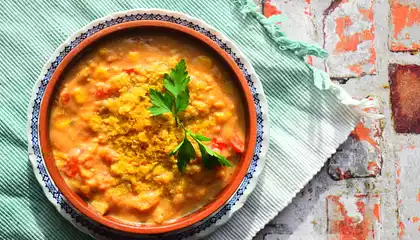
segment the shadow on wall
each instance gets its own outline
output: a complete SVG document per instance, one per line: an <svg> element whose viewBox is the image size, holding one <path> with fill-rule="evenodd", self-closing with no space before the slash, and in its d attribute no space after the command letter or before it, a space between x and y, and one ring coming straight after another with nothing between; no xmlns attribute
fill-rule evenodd
<svg viewBox="0 0 420 240"><path fill-rule="evenodd" d="M298 232L297 229L310 222L315 230L310 236L310 234L303 236L292 236L295 237L305 239L310 239L313 237L325 235L327 231L327 221L319 221L323 216L326 220L327 215L326 211L326 191L337 182L331 179L327 172L328 162L327 162L319 173L302 189L288 206L283 210L279 214L275 219L265 226L263 230L258 233L254 240L283 240L290 239L293 233ZM324 202L325 204L320 204L320 202ZM321 205L325 207L319 208Z"/></svg>

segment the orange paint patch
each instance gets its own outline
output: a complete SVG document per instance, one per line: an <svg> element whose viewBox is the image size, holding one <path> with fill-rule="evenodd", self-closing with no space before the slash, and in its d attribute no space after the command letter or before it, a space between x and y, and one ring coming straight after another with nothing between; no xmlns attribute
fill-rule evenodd
<svg viewBox="0 0 420 240"><path fill-rule="evenodd" d="M379 204L373 205L373 208L368 209L366 203L361 199L368 196L360 195L355 195L356 199L355 204L357 208L357 212L361 213L363 217L360 222L356 221L353 217L348 216L348 212L345 208L344 204L340 201L340 197L336 196L328 196L329 204L333 203L334 209L338 215L334 215L340 220L330 219L329 226L329 232L330 236L336 236L330 239L350 240L357 239L371 239L375 234L373 227L372 220L368 216L367 211L373 211L375 218L379 220ZM370 197L378 197L373 195Z"/></svg>
<svg viewBox="0 0 420 240"><path fill-rule="evenodd" d="M415 147L414 145L411 145L407 147L412 150L416 148Z"/></svg>
<svg viewBox="0 0 420 240"><path fill-rule="evenodd" d="M363 123L359 123L355 126L357 127L352 131L352 134L357 140L362 141L366 141L372 145L372 146L377 147L377 145L376 141L373 140L370 135L371 130L363 125Z"/></svg>
<svg viewBox="0 0 420 240"><path fill-rule="evenodd" d="M277 7L273 5L272 6L271 1L266 1L264 4L264 16L269 17L273 15L281 14L281 11L276 8Z"/></svg>
<svg viewBox="0 0 420 240"><path fill-rule="evenodd" d="M369 63L374 64L375 64L376 60L376 51L374 47L372 46L370 49L371 56L370 57L368 61ZM377 70L372 70L371 74L375 73L376 71Z"/></svg>
<svg viewBox="0 0 420 240"><path fill-rule="evenodd" d="M371 11L368 9L359 8L359 11L363 16L372 21L374 20L374 16L373 11Z"/></svg>
<svg viewBox="0 0 420 240"><path fill-rule="evenodd" d="M353 34L355 35L346 36L344 35L345 29L352 25L353 23L350 18L349 16L344 16L336 19L336 33L339 37L340 39L338 43L336 44L335 51L338 52L344 52L351 51L353 52L357 50L357 46L360 42L359 39L359 35Z"/></svg>
<svg viewBox="0 0 420 240"><path fill-rule="evenodd" d="M419 221L420 219L420 218L416 217L412 217L411 219L413 223L415 223Z"/></svg>
<svg viewBox="0 0 420 240"><path fill-rule="evenodd" d="M341 52L352 51L352 52L356 51L359 44L363 41L370 40L374 41L374 34L370 31L372 30L365 30L362 32L353 34L348 36L344 34L344 30L341 36L338 31L338 29L336 29L338 35L339 35L340 41L337 43L336 48L336 52ZM338 28L338 23L337 26Z"/></svg>
<svg viewBox="0 0 420 240"><path fill-rule="evenodd" d="M375 204L374 206L373 213L374 211L374 215L378 222L380 221L380 206L379 204Z"/></svg>
<svg viewBox="0 0 420 240"><path fill-rule="evenodd" d="M409 46L404 45L403 43L399 43L398 40L402 40L411 36L399 36L403 29L416 25L420 25L420 9L415 7L414 5L405 5L400 3L399 0L391 0L391 19L394 26L393 33L393 41L390 48L394 51L400 51L413 50L420 49L420 42L414 42Z"/></svg>
<svg viewBox="0 0 420 240"><path fill-rule="evenodd" d="M374 169L378 168L378 166L376 162L368 162L368 170L376 170Z"/></svg>
<svg viewBox="0 0 420 240"><path fill-rule="evenodd" d="M359 24L357 23L353 23L350 16L339 17L335 19L336 25L335 31L339 39L335 46L334 51L335 53L354 52L358 51L358 46L363 42L367 41L371 41L372 45L369 51L370 55L368 60L363 60L358 63L348 66L349 70L359 76L363 75L363 66L366 64L376 64L376 51L374 47L375 29L373 22L374 18L373 7L373 3L369 9L358 8L360 14L364 16L366 20L372 23L369 29L366 29L360 32L356 32L351 34L346 33L346 29L347 29L354 24ZM366 74L372 74L376 73L376 69L372 69ZM341 5L344 1L340 3Z"/></svg>
<svg viewBox="0 0 420 240"><path fill-rule="evenodd" d="M339 202L340 197L338 196L328 196L328 200L329 198L332 202L337 203Z"/></svg>
<svg viewBox="0 0 420 240"><path fill-rule="evenodd" d="M368 113L371 112L377 112L377 108L371 107L369 108L365 108L364 111ZM372 99L368 99L371 100L372 102Z"/></svg>
<svg viewBox="0 0 420 240"><path fill-rule="evenodd" d="M395 39L397 39L400 32L406 27L410 27L414 25L415 24L420 24L420 9L406 5L401 4L398 0L392 0L391 3L391 8L392 22L394 26L394 30L393 34Z"/></svg>
<svg viewBox="0 0 420 240"><path fill-rule="evenodd" d="M368 234L369 230L370 221L364 220L361 223L357 224L352 223L354 222L352 218L347 216L347 212L344 208L344 207L340 202L339 207L340 205L340 210L343 215L344 219L343 221L337 221L336 226L336 231L340 233L339 234L342 239L344 238L355 239L367 239Z"/></svg>
<svg viewBox="0 0 420 240"><path fill-rule="evenodd" d="M408 26L409 27L414 25L415 24L420 24L420 9L416 8L410 8L408 14L407 18L407 22L406 26Z"/></svg>
<svg viewBox="0 0 420 240"><path fill-rule="evenodd" d="M397 38L399 33L400 33L405 26L406 24L406 17L408 13L409 9L409 7L401 4L394 0L394 1L391 2L391 8L392 22L394 26L394 38Z"/></svg>
<svg viewBox="0 0 420 240"><path fill-rule="evenodd" d="M357 46L363 41L370 40L374 41L374 28L372 24L371 29L360 32L355 33L351 35L344 35L346 28L350 27L353 23L349 16L344 16L336 19L336 32L340 39L336 46L335 50L338 52L355 51L357 50ZM368 15L369 20L373 20L373 9L358 9L364 15Z"/></svg>
<svg viewBox="0 0 420 240"><path fill-rule="evenodd" d="M398 159L396 162L396 168L397 178L399 178L401 173L400 163Z"/></svg>
<svg viewBox="0 0 420 240"><path fill-rule="evenodd" d="M417 202L420 202L420 190L417 195Z"/></svg>
<svg viewBox="0 0 420 240"><path fill-rule="evenodd" d="M403 239L402 238L405 234L405 226L400 220L399 223L399 239Z"/></svg>
<svg viewBox="0 0 420 240"><path fill-rule="evenodd" d="M351 71L359 75L363 74L362 73L362 64L360 63L357 64L351 65L350 64L349 68Z"/></svg>
<svg viewBox="0 0 420 240"><path fill-rule="evenodd" d="M393 51L404 51L415 50L420 49L420 43L412 43L410 48L406 47L404 44L400 43L398 43L392 42L391 47Z"/></svg>
<svg viewBox="0 0 420 240"><path fill-rule="evenodd" d="M309 65L313 65L313 57L311 56L307 56L307 62Z"/></svg>

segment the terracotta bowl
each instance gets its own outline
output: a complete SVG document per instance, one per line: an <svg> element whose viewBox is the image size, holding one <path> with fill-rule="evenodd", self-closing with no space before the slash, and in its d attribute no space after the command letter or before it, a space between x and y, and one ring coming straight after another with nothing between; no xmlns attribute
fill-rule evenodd
<svg viewBox="0 0 420 240"><path fill-rule="evenodd" d="M41 103L39 123L39 138L41 145L41 151L48 171L53 181L59 190L75 209L92 220L109 228L127 233L142 234L162 234L182 229L195 224L205 219L214 213L224 205L232 196L242 182L247 172L254 154L254 150L256 142L256 111L252 94L245 78L241 70L232 58L213 41L203 34L187 27L173 23L163 21L151 20L142 20L123 23L109 27L90 36L69 52L57 67L46 87L44 96ZM171 223L164 223L160 225L150 225L138 224L121 221L117 219L100 215L88 206L86 202L68 187L55 164L55 161L52 154L52 149L49 138L49 114L57 87L60 83L61 76L67 67L71 67L71 61L74 59L87 48L92 46L99 40L110 36L127 30L140 32L145 31L151 28L161 31L170 31L180 35L186 35L205 45L218 55L232 71L236 77L235 79L238 90L242 92L244 105L246 110L247 136L245 144L246 148L236 172L233 176L230 182L220 193L214 201L198 210Z"/></svg>

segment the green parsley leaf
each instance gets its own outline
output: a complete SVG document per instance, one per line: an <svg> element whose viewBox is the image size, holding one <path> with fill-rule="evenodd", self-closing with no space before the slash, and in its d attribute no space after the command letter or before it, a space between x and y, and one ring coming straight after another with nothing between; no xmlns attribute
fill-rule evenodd
<svg viewBox="0 0 420 240"><path fill-rule="evenodd" d="M212 169L215 167L226 166L230 167L232 166L230 162L223 156L212 150L208 147L202 144L199 144L199 148L202 156L202 161L204 166L208 169Z"/></svg>
<svg viewBox="0 0 420 240"><path fill-rule="evenodd" d="M211 149L207 146L202 143L199 138L203 139L207 139L203 141L207 141L210 139L206 137L201 135L191 133L190 131L186 131L198 144L202 156L202 160L203 164L206 168L211 169L216 166L226 166L231 167L232 165L227 158L216 152Z"/></svg>
<svg viewBox="0 0 420 240"><path fill-rule="evenodd" d="M186 90L179 94L177 98L175 100L175 112L178 113L185 110L187 107L189 103L189 92L188 87Z"/></svg>
<svg viewBox="0 0 420 240"><path fill-rule="evenodd" d="M182 59L174 68L172 68L170 74L164 74L164 87L173 95L175 102L175 108L174 115L186 109L188 105L189 101L189 91L187 86L190 81L190 77L188 75L187 68L185 60Z"/></svg>
<svg viewBox="0 0 420 240"><path fill-rule="evenodd" d="M196 153L191 143L188 139L186 135L185 135L184 139L177 151L177 165L180 172L184 172L187 165L191 160L196 158Z"/></svg>
<svg viewBox="0 0 420 240"><path fill-rule="evenodd" d="M213 167L216 167L220 166L219 162L216 160L210 155L208 153L204 145L199 145L199 147L202 157L202 162L205 168L209 169L213 169Z"/></svg>
<svg viewBox="0 0 420 240"><path fill-rule="evenodd" d="M233 166L228 159L224 156L214 151L207 147L206 147L208 154L216 158L217 158L217 160L220 164L220 165L224 166L231 167Z"/></svg>
<svg viewBox="0 0 420 240"><path fill-rule="evenodd" d="M152 114L152 116L155 116L169 112L172 112L172 102L173 97L168 93L163 94L153 89L149 89L149 93L153 106L149 107L148 109Z"/></svg>
<svg viewBox="0 0 420 240"><path fill-rule="evenodd" d="M180 94L185 91L186 87L187 89L187 85L190 81L190 78L186 69L186 63L184 59L182 59L173 69L172 67L170 74L164 74L164 85L167 90L172 93L175 98Z"/></svg>
<svg viewBox="0 0 420 240"><path fill-rule="evenodd" d="M198 139L198 140L208 142L206 141L211 141L211 138L209 138L199 134L195 134L187 130L188 134L192 135L192 137Z"/></svg>
<svg viewBox="0 0 420 240"><path fill-rule="evenodd" d="M178 146L174 148L176 149L174 149L170 152L169 156L171 156L175 155L183 144L184 143L184 139L182 142L177 145Z"/></svg>

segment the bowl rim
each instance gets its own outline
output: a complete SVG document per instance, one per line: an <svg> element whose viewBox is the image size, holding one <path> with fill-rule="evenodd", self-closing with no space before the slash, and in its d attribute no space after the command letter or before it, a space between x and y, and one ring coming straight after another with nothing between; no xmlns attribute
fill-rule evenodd
<svg viewBox="0 0 420 240"><path fill-rule="evenodd" d="M256 142L256 111L252 95L246 80L241 71L232 58L215 43L204 35L187 27L168 22L156 20L144 20L121 23L104 29L88 37L68 54L57 67L50 80L45 90L44 96L42 100L39 121L39 136L42 155L45 161L46 167L49 172L52 179L67 200L79 211L90 219L101 224L116 230L129 233L142 234L162 234L178 230L189 227L205 219L210 216L223 206L233 195L242 182L249 167L253 156ZM49 141L49 111L51 100L54 95L56 85L59 81L61 75L71 61L76 56L87 47L99 40L116 32L136 28L145 28L143 27L164 28L188 35L212 49L228 66L232 70L244 96L246 103L245 111L247 114L248 126L247 130L248 136L248 142L246 145L246 150L242 158L237 174L225 188L219 193L218 198L207 205L173 222L162 225L151 226L127 222L115 219L112 220L97 213L92 209L75 193L68 187L55 165L55 161L52 155L52 151Z"/></svg>

